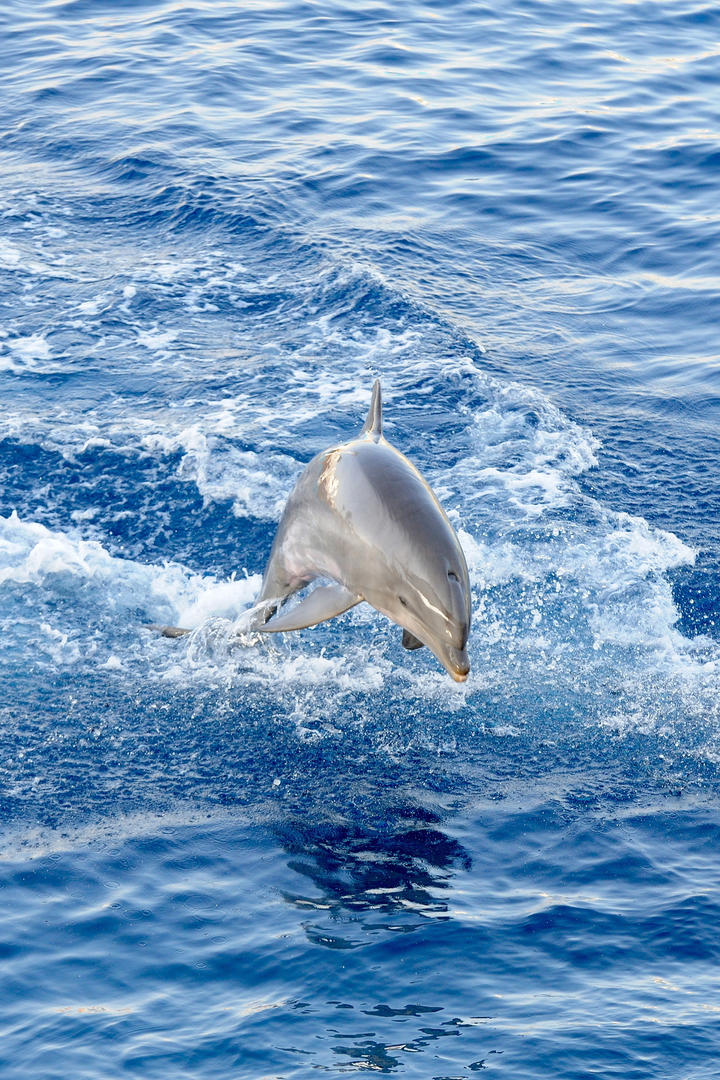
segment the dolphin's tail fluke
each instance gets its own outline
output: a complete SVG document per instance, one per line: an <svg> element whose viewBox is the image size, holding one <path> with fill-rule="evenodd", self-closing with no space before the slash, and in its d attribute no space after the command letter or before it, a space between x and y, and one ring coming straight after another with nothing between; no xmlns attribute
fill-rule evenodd
<svg viewBox="0 0 720 1080"><path fill-rule="evenodd" d="M188 635L192 632L190 629L179 627L154 624L148 624L147 629L160 633L163 636L167 638L177 638Z"/></svg>
<svg viewBox="0 0 720 1080"><path fill-rule="evenodd" d="M372 439L375 441L383 437L382 424L382 397L380 380L376 379L373 386L371 402L368 415L366 421L362 430L361 435Z"/></svg>

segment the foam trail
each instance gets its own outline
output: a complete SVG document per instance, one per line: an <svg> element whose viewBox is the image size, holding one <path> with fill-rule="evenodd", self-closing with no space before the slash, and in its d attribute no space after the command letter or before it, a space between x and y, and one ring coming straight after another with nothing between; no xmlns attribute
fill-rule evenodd
<svg viewBox="0 0 720 1080"><path fill-rule="evenodd" d="M250 603L259 589L260 576L235 578L222 582L213 577L197 574L176 563L168 562L160 566L114 557L97 540L84 540L80 536L51 530L39 523L23 521L14 511L8 518L0 517L0 585L13 583L40 586L59 595L90 593L93 603L102 608L114 610L136 610L139 603L151 621L175 622L194 628L211 617L231 618Z"/></svg>

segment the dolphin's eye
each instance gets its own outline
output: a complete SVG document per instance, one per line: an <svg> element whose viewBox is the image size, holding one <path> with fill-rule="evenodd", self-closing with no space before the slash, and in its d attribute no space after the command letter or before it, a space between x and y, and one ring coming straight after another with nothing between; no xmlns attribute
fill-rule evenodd
<svg viewBox="0 0 720 1080"><path fill-rule="evenodd" d="M457 582L459 581L459 579L457 575L454 571L450 570L447 575L449 580Z"/></svg>
<svg viewBox="0 0 720 1080"><path fill-rule="evenodd" d="M402 605L406 607L407 605L407 600L402 596L398 596L398 599Z"/></svg>

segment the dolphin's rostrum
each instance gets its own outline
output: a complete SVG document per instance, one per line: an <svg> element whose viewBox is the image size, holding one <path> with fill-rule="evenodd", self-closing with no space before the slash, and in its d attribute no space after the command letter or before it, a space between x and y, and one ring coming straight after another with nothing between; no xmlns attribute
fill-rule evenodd
<svg viewBox="0 0 720 1080"><path fill-rule="evenodd" d="M455 531L431 489L410 461L384 439L383 432L380 380L374 383L369 414L359 437L324 451L310 461L290 494L277 531L256 607L260 621L255 629L266 633L301 629L333 618L364 600L403 628L403 644L408 650L427 646L456 681L464 681L470 669L466 646L471 620L469 579L465 559ZM293 608L281 609L284 600L317 578L331 579L332 584L318 586Z"/></svg>

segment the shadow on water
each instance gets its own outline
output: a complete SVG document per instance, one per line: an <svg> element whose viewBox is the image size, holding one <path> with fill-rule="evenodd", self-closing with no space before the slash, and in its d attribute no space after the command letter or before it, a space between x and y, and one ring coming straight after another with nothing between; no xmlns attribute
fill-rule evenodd
<svg viewBox="0 0 720 1080"><path fill-rule="evenodd" d="M295 889L283 888L281 894L286 903L300 914L306 941L324 951L317 964L334 975L326 984L340 996L329 995L326 1006L337 1013L337 1021L327 1024L326 1035L340 1072L368 1069L386 1074L407 1066L409 1055L420 1054L442 1039L459 1037L464 1028L476 1028L488 1018L452 1016L444 993L426 994L433 984L440 987L442 966L437 945L430 947L438 965L435 976L413 977L413 956L428 949L428 932L442 940L453 935L448 899L455 878L473 868L469 852L442 828L442 815L413 801L403 801L379 810L374 820L309 823L306 817L290 816L272 830L286 852L288 868L297 876ZM407 965L406 981L383 969L386 954ZM476 1059L465 1066L475 1070L484 1066Z"/></svg>
<svg viewBox="0 0 720 1080"><path fill-rule="evenodd" d="M285 900L298 908L328 914L324 917L331 922L345 913L353 913L366 929L383 929L395 932L409 932L415 929L417 918L442 915L447 906L443 898L457 869L468 871L471 866L470 856L458 842L440 830L438 814L420 807L405 805L390 809L391 819L377 826L345 823L312 827L297 819L288 819L277 831L277 836L289 855L288 867L308 880L314 888L313 894L284 892ZM353 948L355 943L335 934L318 933L318 926L308 923L305 930L312 941L330 948ZM382 922L370 923L364 920L379 915Z"/></svg>

